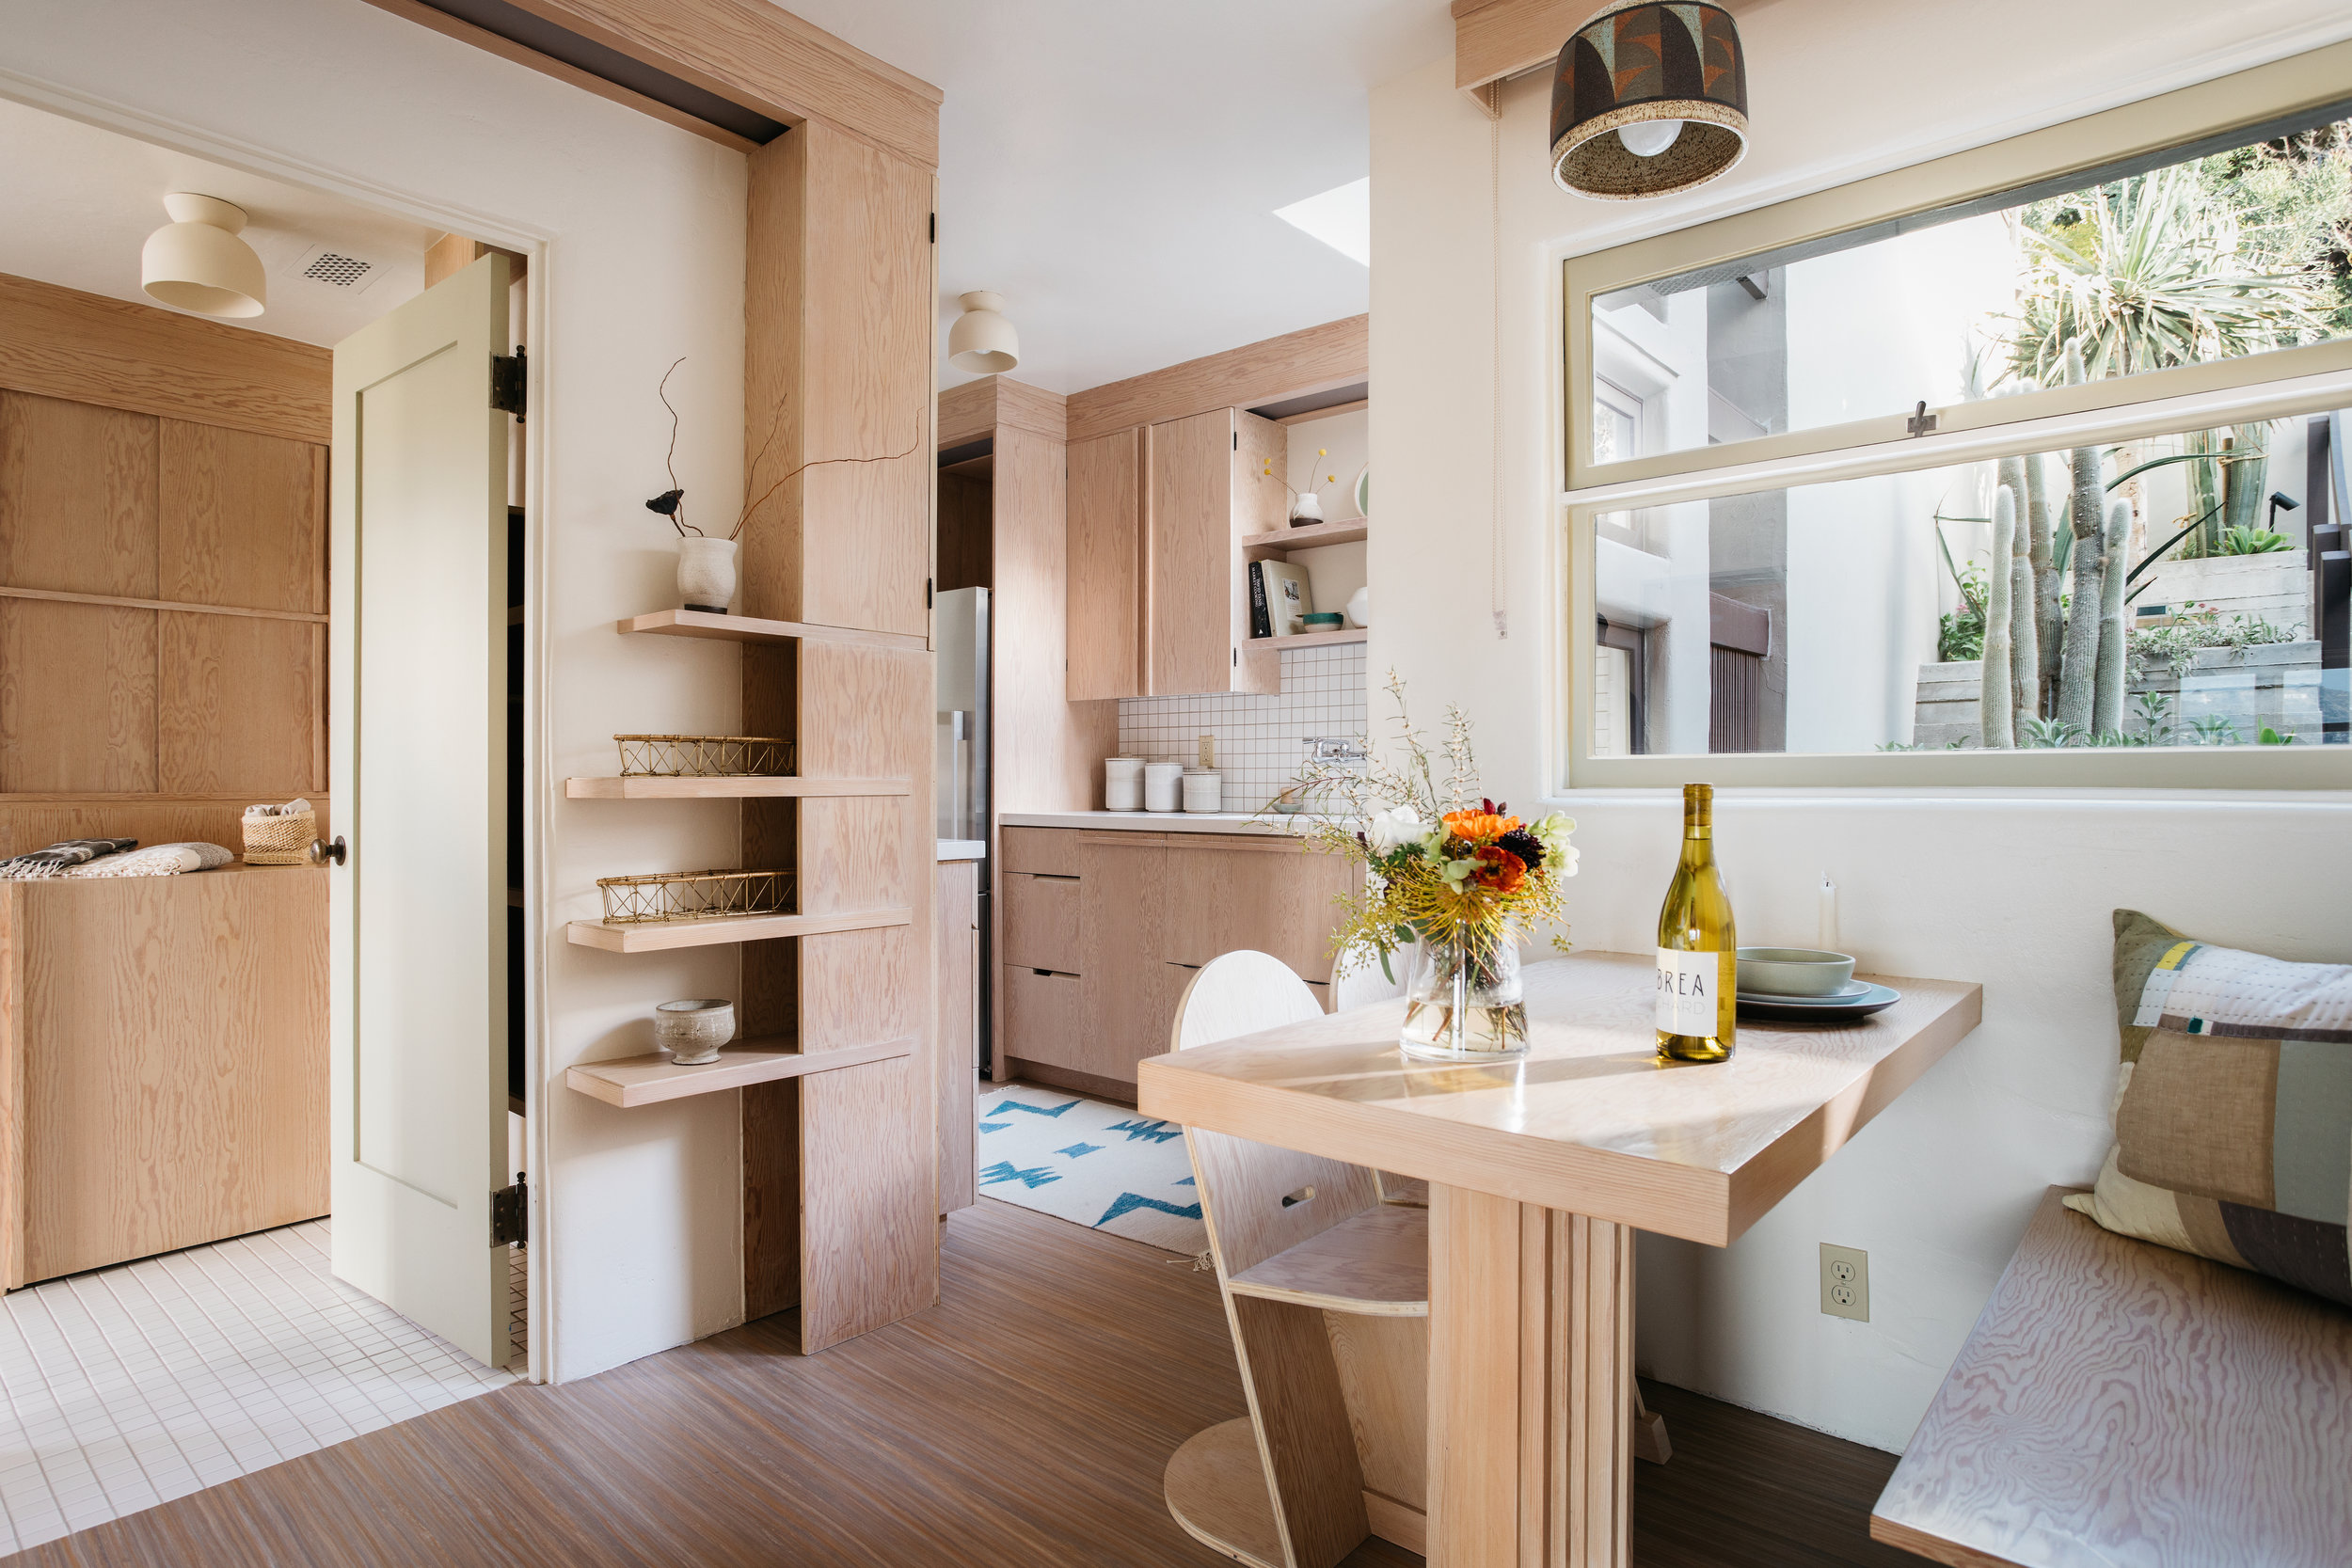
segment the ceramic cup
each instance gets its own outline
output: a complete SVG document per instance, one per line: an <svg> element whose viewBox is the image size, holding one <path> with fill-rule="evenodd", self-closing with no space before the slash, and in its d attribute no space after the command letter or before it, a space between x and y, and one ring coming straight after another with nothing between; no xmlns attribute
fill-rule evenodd
<svg viewBox="0 0 2352 1568"><path fill-rule="evenodd" d="M1758 947L1742 947L1738 950L1738 990L1753 994L1801 997L1822 997L1836 994L1851 981L1855 961L1852 957L1820 950Z"/></svg>
<svg viewBox="0 0 2352 1568"><path fill-rule="evenodd" d="M657 1006L655 1026L657 1044L670 1053L674 1062L682 1065L703 1065L718 1060L720 1048L734 1037L736 1025L732 1000L703 998L666 1002Z"/></svg>

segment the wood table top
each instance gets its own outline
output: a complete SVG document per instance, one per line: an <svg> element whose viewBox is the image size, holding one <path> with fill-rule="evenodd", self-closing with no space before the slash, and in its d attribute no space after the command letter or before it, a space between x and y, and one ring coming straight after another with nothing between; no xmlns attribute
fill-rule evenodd
<svg viewBox="0 0 2352 1568"><path fill-rule="evenodd" d="M1531 1051L1511 1064L1434 1064L1405 1059L1396 1044L1405 1004L1396 999L1143 1061L1138 1079L1142 1113L1359 1164L1721 1245L1740 1235L1971 1030L1981 1019L1981 987L1964 982L1881 977L1903 995L1894 1006L1842 1025L1771 1024L1741 1019L1733 1059L1720 1064L1659 1064L1655 1053L1652 957L1597 952L1534 964L1524 970Z"/></svg>

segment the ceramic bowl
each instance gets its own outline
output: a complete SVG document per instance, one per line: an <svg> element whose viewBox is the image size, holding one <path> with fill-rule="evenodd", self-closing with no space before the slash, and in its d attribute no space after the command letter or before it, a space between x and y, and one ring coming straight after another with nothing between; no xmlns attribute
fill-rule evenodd
<svg viewBox="0 0 2352 1568"><path fill-rule="evenodd" d="M1819 950L1742 946L1738 951L1738 990L1743 993L1798 997L1820 997L1836 993L1851 981L1855 961L1853 957Z"/></svg>
<svg viewBox="0 0 2352 1568"><path fill-rule="evenodd" d="M703 998L666 1002L657 1006L655 1026L657 1045L670 1052L674 1062L683 1065L703 1065L718 1060L720 1048L734 1037L736 1027L732 1000Z"/></svg>

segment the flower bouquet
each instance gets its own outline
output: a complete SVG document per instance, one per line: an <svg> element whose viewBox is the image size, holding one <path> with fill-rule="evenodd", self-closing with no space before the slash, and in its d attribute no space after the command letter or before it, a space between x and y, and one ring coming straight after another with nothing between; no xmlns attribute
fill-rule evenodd
<svg viewBox="0 0 2352 1568"><path fill-rule="evenodd" d="M1343 897L1334 944L1343 965L1375 961L1392 980L1397 953L1419 944L1408 976L1401 1049L1410 1055L1451 1061L1514 1057L1528 1049L1518 950L1519 936L1538 925L1565 925L1564 880L1575 874L1578 851L1569 842L1574 821L1556 812L1530 825L1481 794L1467 716L1449 706L1442 750L1448 773L1441 800L1432 751L1410 721L1402 683L1392 673L1389 687L1396 704L1398 761L1317 762L1301 780L1302 786L1340 808L1298 830L1311 843L1363 863L1363 891Z"/></svg>

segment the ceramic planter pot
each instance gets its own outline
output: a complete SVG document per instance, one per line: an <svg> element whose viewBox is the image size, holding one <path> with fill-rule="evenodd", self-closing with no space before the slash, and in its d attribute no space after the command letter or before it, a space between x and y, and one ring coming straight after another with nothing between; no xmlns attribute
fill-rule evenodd
<svg viewBox="0 0 2352 1568"><path fill-rule="evenodd" d="M690 535L680 538L677 586L684 609L726 614L737 586L737 542L728 539Z"/></svg>
<svg viewBox="0 0 2352 1568"><path fill-rule="evenodd" d="M1295 493L1289 520L1294 527L1325 521L1319 492L1309 490Z"/></svg>
<svg viewBox="0 0 2352 1568"><path fill-rule="evenodd" d="M735 1037L735 1013L731 1000L704 998L674 1001L658 1005L656 1011L656 1037L658 1045L671 1053L674 1062L682 1065L703 1065L718 1060L721 1048Z"/></svg>

